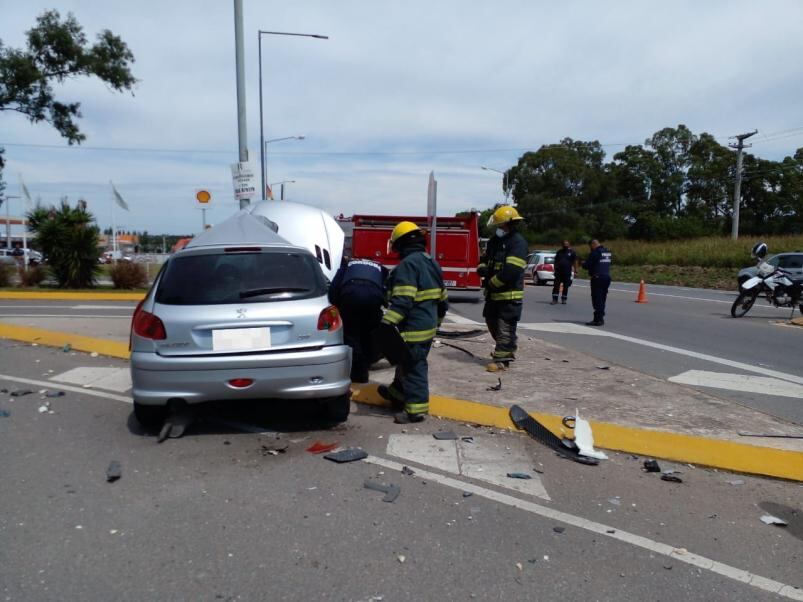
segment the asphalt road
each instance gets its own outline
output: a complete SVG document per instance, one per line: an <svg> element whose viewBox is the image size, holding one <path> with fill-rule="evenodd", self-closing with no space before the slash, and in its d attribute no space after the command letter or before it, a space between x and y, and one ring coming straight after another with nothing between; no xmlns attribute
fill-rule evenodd
<svg viewBox="0 0 803 602"><path fill-rule="evenodd" d="M126 370L126 362L0 340L0 454L0 594L3 600L472 600L764 600L801 599L803 552L803 514L800 485L680 466L683 484L669 483L641 471L641 460L619 453L594 468L560 459L524 436L430 419L418 428L394 426L386 412L361 405L345 425L330 429L316 421L311 407L279 404L207 408L185 436L159 444L134 421L124 392L61 386L56 378L77 367ZM520 494L505 486L444 472L428 463L404 461L387 452L390 438L423 435L431 452L443 445L426 436L441 428L474 437L473 445L519 450L511 461L533 468L552 501ZM304 450L315 441L363 447L372 455L367 461L339 466ZM381 502L382 494L363 488L366 478L399 485L402 493L394 503ZM104 472L112 459L122 464L122 479L109 484ZM764 525L758 517L769 512L790 522L786 528ZM504 481L505 465L481 464L476 476L497 472ZM747 584L745 580L782 590L786 598ZM65 390L64 397L44 398L38 391ZM416 474L401 475L401 464L411 467ZM27 396L10 396L21 389L34 391ZM777 581L766 583L742 571ZM284 453L269 452L286 445ZM49 411L38 410L48 400Z"/></svg>
<svg viewBox="0 0 803 602"><path fill-rule="evenodd" d="M609 292L605 325L602 329L582 326L593 317L587 280L577 280L570 290L567 305L551 305L551 286L527 286L520 334L534 336L593 355L606 362L618 364L663 378L673 378L692 370L705 371L700 383L690 385L712 394L727 398L798 424L803 424L803 400L799 394L803 383L803 328L779 325L789 317L790 311L757 304L745 317L736 320L730 316L730 307L737 294L718 291L652 285L648 287L648 304L635 304L638 284L613 283ZM482 304L472 302L477 295L451 294L453 312L482 323ZM784 396L767 394L764 378L769 378L781 387L786 383L792 383ZM733 380L733 388L705 386L718 375L734 375L719 380Z"/></svg>

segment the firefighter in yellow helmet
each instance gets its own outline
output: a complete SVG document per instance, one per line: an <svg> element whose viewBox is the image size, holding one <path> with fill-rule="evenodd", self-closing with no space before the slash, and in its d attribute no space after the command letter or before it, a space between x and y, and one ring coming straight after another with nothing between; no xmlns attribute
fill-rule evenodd
<svg viewBox="0 0 803 602"><path fill-rule="evenodd" d="M517 347L517 324L521 318L524 293L524 271L527 259L528 245L523 236L516 229L523 219L514 207L503 204L494 211L488 222L489 227L495 227L494 234L488 242L485 253L478 268L478 273L482 277L486 300L483 312L489 331L496 343L492 356L493 361L486 366L487 371L494 372L508 369L510 364L514 360Z"/></svg>
<svg viewBox="0 0 803 602"><path fill-rule="evenodd" d="M380 395L391 402L396 409L401 410L394 418L397 423L421 422L429 409L428 368L427 357L438 326L448 310L447 296L440 267L434 259L425 252L425 236L419 227L412 222L402 221L394 228L388 246L401 256L401 261L388 278L388 309L382 318L384 323L396 326L409 352L409 361L404 365L398 365L393 382L388 386L382 385L377 389Z"/></svg>

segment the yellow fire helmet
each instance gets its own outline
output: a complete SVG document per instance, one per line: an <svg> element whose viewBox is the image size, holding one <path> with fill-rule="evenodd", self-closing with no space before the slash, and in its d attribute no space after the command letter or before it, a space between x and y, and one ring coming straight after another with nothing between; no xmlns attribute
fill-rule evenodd
<svg viewBox="0 0 803 602"><path fill-rule="evenodd" d="M420 233L421 229L416 224L409 221L402 221L395 226L387 245L389 253L397 241L404 236L412 232L419 231Z"/></svg>
<svg viewBox="0 0 803 602"><path fill-rule="evenodd" d="M489 219L488 226L496 226L514 221L519 221L523 219L515 208L509 205L502 205L495 210Z"/></svg>

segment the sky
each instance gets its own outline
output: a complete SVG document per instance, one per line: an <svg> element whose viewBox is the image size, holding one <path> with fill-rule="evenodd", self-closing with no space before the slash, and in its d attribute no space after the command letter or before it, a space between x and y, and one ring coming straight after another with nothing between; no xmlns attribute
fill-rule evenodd
<svg viewBox="0 0 803 602"><path fill-rule="evenodd" d="M484 209L503 199L501 175L480 166L504 171L525 152L567 138L601 141L609 158L628 144L639 144L660 128L685 124L696 133L707 131L726 144L731 135L759 129L750 153L779 160L803 145L803 35L803 4L797 0L721 0L664 2L571 0L559 2L502 0L484 4L454 0L389 2L310 0L243 0L248 146L251 160L259 170L259 111L258 30L328 35L328 39L262 35L264 137L269 139L303 135L305 139L268 143L268 182L295 180L285 185L285 198L339 213L425 214L429 171L438 179L438 213L445 216L470 208ZM193 195L200 188L213 192L207 222L216 223L236 211L230 166L238 157L233 1L222 0L120 1L72 0L56 2L0 0L0 38L5 46L20 47L37 16L49 8L74 14L90 38L105 28L124 38L136 57L132 70L138 81L133 93L115 93L95 79L74 80L56 87L60 99L82 102L84 144L72 148L46 123L32 124L19 114L0 111L0 146L6 146L6 195L19 195L19 176L44 205L83 198L104 229L112 223L112 180L131 211L115 210L114 218L121 229L177 234L198 232L203 223ZM10 199L12 215L22 211L21 200Z"/></svg>

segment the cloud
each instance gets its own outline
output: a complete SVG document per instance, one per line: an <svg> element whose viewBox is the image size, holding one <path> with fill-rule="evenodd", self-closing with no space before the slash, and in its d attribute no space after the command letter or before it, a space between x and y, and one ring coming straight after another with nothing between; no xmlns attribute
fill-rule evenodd
<svg viewBox="0 0 803 602"><path fill-rule="evenodd" d="M425 206L427 173L437 172L442 212L488 206L501 199L501 176L478 169L483 164L502 169L514 164L522 151L564 138L597 139L605 144L640 143L659 128L685 123L695 132L708 131L721 138L754 128L767 133L803 126L799 110L803 81L803 39L798 32L803 5L793 0L766 3L739 1L648 3L633 0L607 4L576 0L560 3L505 1L478 7L457 1L388 3L314 1L290 3L245 1L247 119L252 160L259 155L257 29L330 35L329 40L263 35L263 103L266 138L305 134L308 139L269 145L270 180L294 179L285 191L293 198L348 214L356 211L401 212ZM169 3L103 4L82 0L60 2L62 14L72 10L90 35L107 27L125 39L137 58L133 69L140 80L134 95L112 93L96 81L74 81L60 88L68 98L82 101L86 146L209 151L168 153L8 147L8 175L23 172L30 187L47 199L86 196L102 220L108 217L108 180L113 179L132 206L130 228L184 232L199 228L200 218L191 200L195 189L206 185L214 191L212 221L233 210L229 164L237 160L233 19L231 3L178 1ZM30 125L23 117L3 114L0 143L64 144L47 124ZM37 0L5 8L0 35L7 45L21 45L22 33L49 4ZM779 159L803 144L803 136L764 141L758 135L753 152Z"/></svg>

